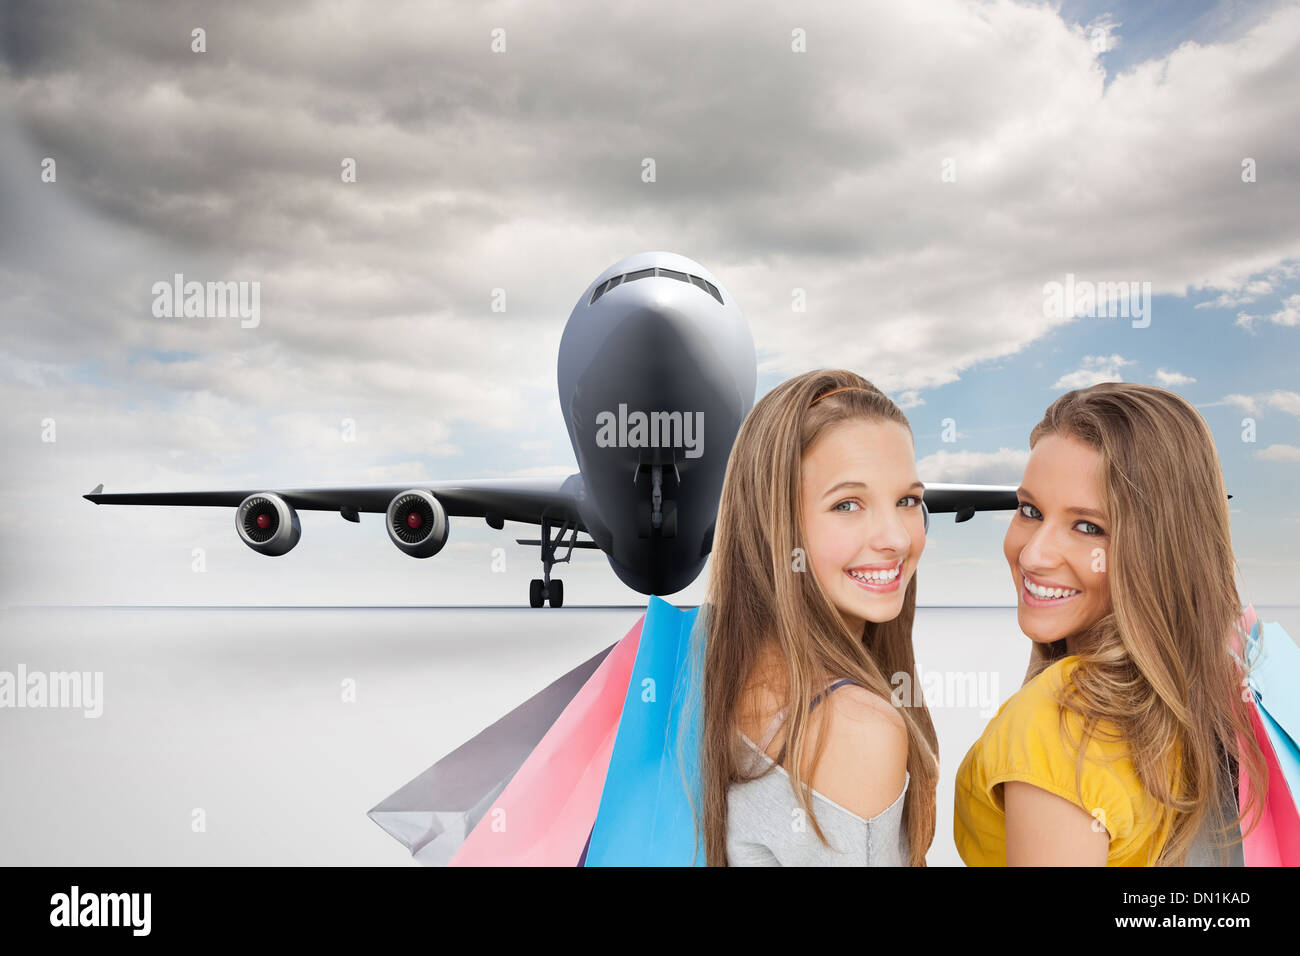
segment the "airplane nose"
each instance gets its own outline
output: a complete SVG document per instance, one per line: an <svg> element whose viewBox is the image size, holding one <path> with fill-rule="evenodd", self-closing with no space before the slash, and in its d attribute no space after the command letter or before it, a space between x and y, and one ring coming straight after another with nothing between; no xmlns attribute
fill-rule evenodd
<svg viewBox="0 0 1300 956"><path fill-rule="evenodd" d="M557 378L562 404L572 408L594 401L608 402L626 395L629 407L649 407L667 402L674 408L689 400L697 407L726 408L729 417L743 414L753 405L757 372L754 344L747 322L728 292L689 260L677 256L670 265L636 256L616 264L607 280L595 283L578 302L562 337Z"/></svg>
<svg viewBox="0 0 1300 956"><path fill-rule="evenodd" d="M625 362L634 355L638 378L651 381L662 376L679 379L702 371L702 360L707 354L708 340L697 318L680 310L649 305L627 310L608 341L609 349L603 349L612 361Z"/></svg>

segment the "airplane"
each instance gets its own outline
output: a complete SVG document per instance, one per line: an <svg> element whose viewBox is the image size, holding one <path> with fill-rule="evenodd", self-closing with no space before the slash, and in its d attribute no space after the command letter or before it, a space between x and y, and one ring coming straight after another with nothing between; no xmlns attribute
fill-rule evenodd
<svg viewBox="0 0 1300 956"><path fill-rule="evenodd" d="M563 581L551 576L553 565L569 562L575 548L601 550L620 581L642 594L667 595L682 590L698 577L711 550L718 504L732 443L755 400L757 361L752 334L734 296L707 270L686 256L659 251L634 254L607 267L583 292L566 323L558 351L557 378L561 408L579 470L565 477L450 480L397 484L264 490L104 493L102 484L83 497L96 504L232 507L239 539L260 555L281 556L294 548L302 535L298 511L336 511L347 521L360 522L359 513L382 513L392 544L415 559L436 555L448 541L449 517L479 517L499 531L507 520L540 526L539 539L516 539L519 544L539 547L543 577L530 581L530 606L563 606ZM955 513L959 523L981 511L1017 508L1016 487L926 483L922 509L927 530L930 513Z"/></svg>

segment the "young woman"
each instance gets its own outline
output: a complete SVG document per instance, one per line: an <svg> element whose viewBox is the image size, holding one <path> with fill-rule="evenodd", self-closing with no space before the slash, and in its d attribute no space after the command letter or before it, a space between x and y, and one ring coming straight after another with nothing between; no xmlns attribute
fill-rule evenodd
<svg viewBox="0 0 1300 956"><path fill-rule="evenodd" d="M1129 383L1105 383L1066 393L1052 404L1030 435L1031 452L1003 549L1018 596L1018 625L1033 643L1027 683L1005 703L963 760L956 777L954 837L967 865L1181 865L1194 845L1216 850L1209 862L1226 863L1242 818L1234 798L1238 769L1263 782L1264 766L1243 701L1241 669L1231 653L1231 635L1242 610L1234 579L1227 495L1209 427L1188 401L1165 389ZM1237 734L1250 744L1238 754Z"/></svg>
<svg viewBox="0 0 1300 956"><path fill-rule="evenodd" d="M898 407L865 379L845 370L821 370L786 381L759 400L743 424L731 452L717 518L709 586L696 646L703 669L702 809L696 820L709 865L923 865L934 832L938 745L926 706L899 708L890 703L891 676L905 673L916 686L911 636L916 590L916 567L925 544L924 487L917 478L910 426Z"/></svg>

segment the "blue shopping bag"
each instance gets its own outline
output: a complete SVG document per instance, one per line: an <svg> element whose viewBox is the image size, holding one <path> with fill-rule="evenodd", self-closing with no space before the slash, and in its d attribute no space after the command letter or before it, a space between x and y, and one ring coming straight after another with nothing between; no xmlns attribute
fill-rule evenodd
<svg viewBox="0 0 1300 956"><path fill-rule="evenodd" d="M699 608L683 612L653 594L649 600L638 653L632 673L601 798L583 866L704 866L703 844L697 845L693 813L699 812L701 797L699 755L701 742L702 664L703 643L692 639Z"/></svg>
<svg viewBox="0 0 1300 956"><path fill-rule="evenodd" d="M1300 803L1300 702L1294 690L1300 685L1300 650L1282 626L1275 622L1260 622L1258 632L1253 630L1248 641L1248 658L1251 662L1247 680L1259 708L1264 728L1272 745L1292 800Z"/></svg>

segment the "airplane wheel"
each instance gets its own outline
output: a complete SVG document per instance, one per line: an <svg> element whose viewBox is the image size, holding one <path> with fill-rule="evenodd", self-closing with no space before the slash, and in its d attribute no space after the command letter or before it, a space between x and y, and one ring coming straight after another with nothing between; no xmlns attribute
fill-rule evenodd
<svg viewBox="0 0 1300 956"><path fill-rule="evenodd" d="M542 607L544 603L544 582L540 579L533 579L530 583L530 589L529 594L531 607L536 608Z"/></svg>
<svg viewBox="0 0 1300 956"><path fill-rule="evenodd" d="M558 608L562 607L563 601L563 584L561 580L552 578L549 587L549 603L552 608Z"/></svg>

